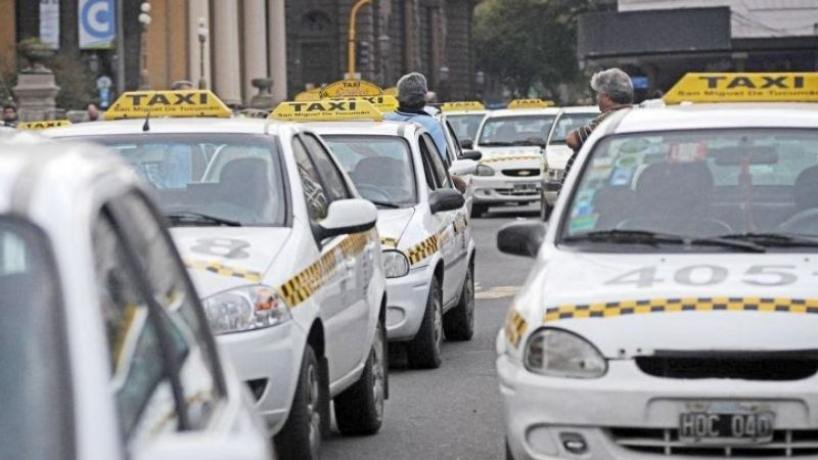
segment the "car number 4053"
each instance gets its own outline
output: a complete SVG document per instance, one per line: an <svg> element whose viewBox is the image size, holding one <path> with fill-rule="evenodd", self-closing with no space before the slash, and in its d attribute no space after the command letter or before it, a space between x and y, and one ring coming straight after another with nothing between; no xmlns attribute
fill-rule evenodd
<svg viewBox="0 0 818 460"><path fill-rule="evenodd" d="M690 286L710 286L719 284L728 280L730 274L727 267L708 264L685 266L671 273L661 277L656 266L647 266L626 272L607 281L606 285L629 285L641 288L648 288L658 283L669 282ZM784 286L797 283L799 269L793 265L755 265L747 268L741 275L738 281L753 286Z"/></svg>
<svg viewBox="0 0 818 460"><path fill-rule="evenodd" d="M680 441L690 443L706 443L710 442L727 443L733 442L738 443L762 443L771 442L773 435L773 423L774 415L770 412L748 413L707 413L692 412L680 414L679 437Z"/></svg>

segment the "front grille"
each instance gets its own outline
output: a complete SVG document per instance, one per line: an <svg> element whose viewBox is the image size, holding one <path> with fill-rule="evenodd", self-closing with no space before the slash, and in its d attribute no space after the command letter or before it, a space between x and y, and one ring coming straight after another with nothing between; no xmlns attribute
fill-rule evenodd
<svg viewBox="0 0 818 460"><path fill-rule="evenodd" d="M535 197L539 196L539 190L535 189L527 189L529 190L506 188L498 188L494 190L498 195L513 196L535 196Z"/></svg>
<svg viewBox="0 0 818 460"><path fill-rule="evenodd" d="M634 358L641 372L654 376L667 378L688 379L715 378L772 381L783 381L804 379L818 373L818 358L814 354L785 352L725 353L717 353L689 354L685 353L661 354Z"/></svg>
<svg viewBox="0 0 818 460"><path fill-rule="evenodd" d="M529 177L536 178L540 173L540 169L503 169L502 172L503 175L511 177Z"/></svg>
<svg viewBox="0 0 818 460"><path fill-rule="evenodd" d="M629 450L642 453L672 456L729 457L792 457L812 455L818 454L818 430L776 430L771 442L767 444L722 446L714 445L692 445L680 442L677 429L615 428L608 431L614 443Z"/></svg>

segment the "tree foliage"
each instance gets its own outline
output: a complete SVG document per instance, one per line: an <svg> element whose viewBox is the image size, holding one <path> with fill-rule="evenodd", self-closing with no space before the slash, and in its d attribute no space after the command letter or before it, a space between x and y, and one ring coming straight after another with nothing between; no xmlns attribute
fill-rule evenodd
<svg viewBox="0 0 818 460"><path fill-rule="evenodd" d="M534 85L541 85L549 97L556 97L558 84L575 82L580 75L576 55L576 32L577 16L593 7L593 0L483 0L475 10L475 27L474 31L480 65L483 70L497 78L519 95L525 96Z"/></svg>

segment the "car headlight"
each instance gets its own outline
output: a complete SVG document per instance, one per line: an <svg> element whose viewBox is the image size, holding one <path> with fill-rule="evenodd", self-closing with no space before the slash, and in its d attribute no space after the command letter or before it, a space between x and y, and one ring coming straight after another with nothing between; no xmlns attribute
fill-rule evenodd
<svg viewBox="0 0 818 460"><path fill-rule="evenodd" d="M495 174L495 170L491 167L487 165L483 164L481 164L477 166L476 173L474 173L478 176L492 176Z"/></svg>
<svg viewBox="0 0 818 460"><path fill-rule="evenodd" d="M214 334L221 334L265 328L277 325L289 320L291 316L288 306L273 288L262 285L253 285L234 289L216 294L203 300L203 306L211 328Z"/></svg>
<svg viewBox="0 0 818 460"><path fill-rule="evenodd" d="M410 266L408 259L403 252L396 250L385 250L383 253L383 264L386 278L395 278L404 276L408 274Z"/></svg>
<svg viewBox="0 0 818 460"><path fill-rule="evenodd" d="M534 332L529 339L526 346L524 360L525 366L529 371L549 376L575 378L599 378L607 372L607 362L594 345L576 334L561 329L545 328Z"/></svg>

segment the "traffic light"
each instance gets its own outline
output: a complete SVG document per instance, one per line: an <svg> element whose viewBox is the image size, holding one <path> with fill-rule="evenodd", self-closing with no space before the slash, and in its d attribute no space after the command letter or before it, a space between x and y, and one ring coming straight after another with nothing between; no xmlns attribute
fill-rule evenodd
<svg viewBox="0 0 818 460"><path fill-rule="evenodd" d="M357 47L357 55L356 59L359 67L368 67L372 62L372 46L370 42L366 41L359 41Z"/></svg>

